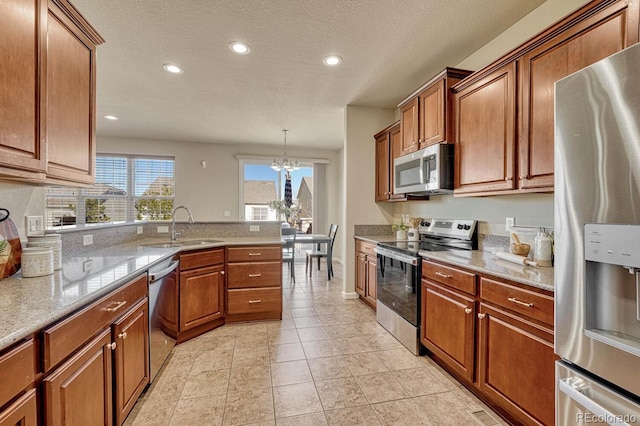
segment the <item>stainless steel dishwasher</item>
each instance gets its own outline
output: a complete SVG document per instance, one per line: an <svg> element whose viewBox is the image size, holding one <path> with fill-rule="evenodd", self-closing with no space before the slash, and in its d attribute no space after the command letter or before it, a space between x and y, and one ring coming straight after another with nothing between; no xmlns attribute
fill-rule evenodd
<svg viewBox="0 0 640 426"><path fill-rule="evenodd" d="M175 310L174 302L177 295L178 273L179 261L177 257L167 259L149 270L148 278L149 292L149 340L150 362L150 383L154 380L158 372L170 354L175 345L176 341L167 331L163 325L163 317Z"/></svg>

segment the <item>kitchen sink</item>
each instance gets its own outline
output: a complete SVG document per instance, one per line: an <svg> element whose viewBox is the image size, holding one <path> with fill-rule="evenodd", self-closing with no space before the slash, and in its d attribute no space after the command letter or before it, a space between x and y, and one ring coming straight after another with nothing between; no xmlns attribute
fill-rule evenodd
<svg viewBox="0 0 640 426"><path fill-rule="evenodd" d="M203 239L199 240L187 240L163 242L157 242L142 244L139 245L143 247L160 248L168 248L188 246L195 246L222 242L222 240L210 239Z"/></svg>

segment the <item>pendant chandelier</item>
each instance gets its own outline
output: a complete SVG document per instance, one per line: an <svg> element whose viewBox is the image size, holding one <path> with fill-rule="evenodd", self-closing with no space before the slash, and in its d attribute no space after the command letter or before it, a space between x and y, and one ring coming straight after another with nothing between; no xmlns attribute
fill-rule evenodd
<svg viewBox="0 0 640 426"><path fill-rule="evenodd" d="M275 158L274 159L271 165L271 168L276 171L279 171L283 169L287 171L292 170L297 170L300 168L297 160L291 160L288 158L286 150L287 134L290 131L285 129L281 131L283 131L284 135L284 153L283 157L279 159Z"/></svg>

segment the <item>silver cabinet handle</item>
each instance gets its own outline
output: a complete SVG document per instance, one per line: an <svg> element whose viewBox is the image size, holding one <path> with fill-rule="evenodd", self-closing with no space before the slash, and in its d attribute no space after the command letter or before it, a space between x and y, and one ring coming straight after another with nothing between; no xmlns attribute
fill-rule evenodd
<svg viewBox="0 0 640 426"><path fill-rule="evenodd" d="M259 273L257 274L249 274L247 275L251 278L256 277L261 277L261 274Z"/></svg>
<svg viewBox="0 0 640 426"><path fill-rule="evenodd" d="M225 275L225 271L224 270L220 272L221 275Z"/></svg>
<svg viewBox="0 0 640 426"><path fill-rule="evenodd" d="M482 313L478 313L478 319L482 320L483 319L485 318L486 314Z"/></svg>
<svg viewBox="0 0 640 426"><path fill-rule="evenodd" d="M529 302L524 302L517 299L513 297L509 297L507 300L514 303L525 306L530 308L534 306L534 304Z"/></svg>
<svg viewBox="0 0 640 426"><path fill-rule="evenodd" d="M247 255L252 256L259 256L262 254L260 253L250 253Z"/></svg>
<svg viewBox="0 0 640 426"><path fill-rule="evenodd" d="M118 334L118 337L122 339L126 339L127 337L127 333L125 332Z"/></svg>
<svg viewBox="0 0 640 426"><path fill-rule="evenodd" d="M107 312L112 312L116 311L127 303L126 301L120 301L122 302L118 302L115 306L107 308L106 309Z"/></svg>
<svg viewBox="0 0 640 426"><path fill-rule="evenodd" d="M464 309L464 310L466 314L470 314L472 312L472 308L468 308L468 307Z"/></svg>
<svg viewBox="0 0 640 426"><path fill-rule="evenodd" d="M261 303L261 300L259 299L255 300L249 300L249 302L250 304Z"/></svg>
<svg viewBox="0 0 640 426"><path fill-rule="evenodd" d="M452 276L447 274L445 274L441 272L437 271L436 273L435 271L435 275L445 278L452 278Z"/></svg>
<svg viewBox="0 0 640 426"><path fill-rule="evenodd" d="M112 351L116 349L117 345L116 342L112 342L111 344L106 344L107 348L111 349Z"/></svg>

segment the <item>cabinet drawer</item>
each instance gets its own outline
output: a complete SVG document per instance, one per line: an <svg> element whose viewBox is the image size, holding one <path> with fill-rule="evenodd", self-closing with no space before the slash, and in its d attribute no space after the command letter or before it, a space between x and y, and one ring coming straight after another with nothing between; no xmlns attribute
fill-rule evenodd
<svg viewBox="0 0 640 426"><path fill-rule="evenodd" d="M279 286L278 288L237 289L233 290L228 290L228 314L243 314L269 312L279 312L282 308L282 290Z"/></svg>
<svg viewBox="0 0 640 426"><path fill-rule="evenodd" d="M480 281L480 295L482 299L486 301L543 322L549 325L553 326L554 322L554 297L535 292L511 285L482 277Z"/></svg>
<svg viewBox="0 0 640 426"><path fill-rule="evenodd" d="M356 240L355 243L355 248L356 252L361 252L369 256L373 256L375 259L376 255L376 254L374 250L376 246L376 244L360 240Z"/></svg>
<svg viewBox="0 0 640 426"><path fill-rule="evenodd" d="M217 264L224 263L224 249L217 249L215 250L207 250L192 252L180 255L180 270L187 270L201 267L210 266Z"/></svg>
<svg viewBox="0 0 640 426"><path fill-rule="evenodd" d="M81 345L93 337L96 333L110 324L138 301L147 295L147 275L145 274L124 286L49 328L44 330L43 357L44 372L48 371L72 353Z"/></svg>
<svg viewBox="0 0 640 426"><path fill-rule="evenodd" d="M0 398L0 407L6 403L28 386L34 382L35 364L35 351L33 338L4 353L0 358Z"/></svg>
<svg viewBox="0 0 640 426"><path fill-rule="evenodd" d="M269 287L280 287L282 278L282 262L259 262L257 263L241 263L229 264L227 268L228 278L227 284L229 289L236 288Z"/></svg>
<svg viewBox="0 0 640 426"><path fill-rule="evenodd" d="M227 262L245 262L268 261L280 261L282 258L282 246L279 245L275 246L258 246L236 247L227 247Z"/></svg>
<svg viewBox="0 0 640 426"><path fill-rule="evenodd" d="M422 276L430 280L453 287L470 294L475 295L476 293L476 276L475 274L458 269L423 260L422 267Z"/></svg>

